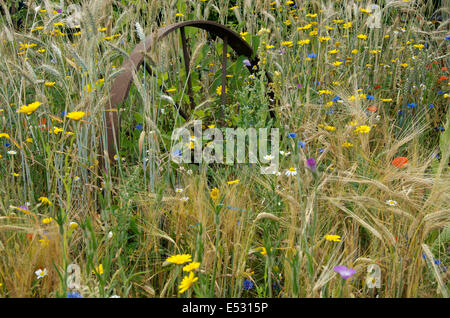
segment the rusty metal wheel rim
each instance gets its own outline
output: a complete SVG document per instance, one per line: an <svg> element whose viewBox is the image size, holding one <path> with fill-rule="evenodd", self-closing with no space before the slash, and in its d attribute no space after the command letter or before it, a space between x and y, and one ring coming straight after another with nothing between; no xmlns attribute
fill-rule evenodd
<svg viewBox="0 0 450 318"><path fill-rule="evenodd" d="M144 42L137 45L130 54L128 59L124 61L120 68L122 71L118 76L114 78L110 91L110 98L106 104L104 113L106 130L106 148L102 146L102 149L107 152L110 160L113 160L116 153L116 146L119 150L118 136L119 132L118 107L124 102L128 95L133 79L133 75L144 63L145 56L141 52L149 52L156 43L174 31L180 29L182 41L185 68L189 66L190 62L190 58L186 48L187 46L184 31L184 27L193 27L202 29L222 39L224 48L222 52L226 53L227 46L230 46L237 54L245 56L249 59L250 64L247 68L251 74L258 72L258 64L259 60L252 48L239 34L225 26L213 21L203 20L196 20L176 23L161 28L152 34L146 37ZM222 105L226 96L225 89L226 79L225 74L227 54L223 54L222 59ZM272 91L268 91L268 96L272 104L269 113L271 118L275 118L275 113L273 109L274 96ZM192 88L188 74L187 78L188 84L188 94L192 104ZM272 83L271 76L266 72L266 77L268 84ZM186 118L180 107L178 111L182 117Z"/></svg>

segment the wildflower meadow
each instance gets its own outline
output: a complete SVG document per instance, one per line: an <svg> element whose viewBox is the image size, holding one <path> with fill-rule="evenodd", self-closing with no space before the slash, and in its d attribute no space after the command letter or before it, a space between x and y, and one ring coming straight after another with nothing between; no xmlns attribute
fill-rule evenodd
<svg viewBox="0 0 450 318"><path fill-rule="evenodd" d="M0 298L445 298L449 297L450 225L450 118L449 105L450 7L448 1L402 0L296 0L133 0L35 0L0 2ZM240 142L226 136L229 132L245 132Z"/></svg>

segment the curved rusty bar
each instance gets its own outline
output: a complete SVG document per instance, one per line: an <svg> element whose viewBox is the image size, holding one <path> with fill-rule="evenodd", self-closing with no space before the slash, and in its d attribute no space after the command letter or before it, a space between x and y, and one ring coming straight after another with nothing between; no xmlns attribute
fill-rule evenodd
<svg viewBox="0 0 450 318"><path fill-rule="evenodd" d="M110 161L114 159L116 144L118 148L118 135L119 131L118 114L118 108L127 97L133 80L133 74L144 62L144 55L141 53L150 51L154 44L169 34L178 29L186 27L194 27L203 29L217 36L223 40L226 39L226 42L237 54L247 56L251 65L247 67L252 74L257 72L259 59L255 56L252 48L239 34L225 26L213 21L201 20L194 20L175 23L161 28L151 35L146 37L145 41L138 44L130 54L130 57L121 66L122 71L113 81L110 92L110 98L108 102L105 106L105 116L107 135L107 149L102 148L107 151ZM270 117L275 118L275 112L271 108ZM270 75L266 73L268 83L272 82ZM273 92L268 93L271 100L274 100ZM186 116L182 113L180 107L180 115Z"/></svg>

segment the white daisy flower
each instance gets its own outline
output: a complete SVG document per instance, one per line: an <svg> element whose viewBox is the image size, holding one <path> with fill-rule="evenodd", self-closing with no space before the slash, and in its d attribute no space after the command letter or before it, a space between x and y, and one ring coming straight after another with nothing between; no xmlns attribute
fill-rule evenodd
<svg viewBox="0 0 450 318"><path fill-rule="evenodd" d="M280 154L283 156L287 156L291 153L290 152L280 151Z"/></svg>
<svg viewBox="0 0 450 318"><path fill-rule="evenodd" d="M45 267L44 270L39 269L36 271L35 272L35 273L37 277L37 279L43 278L43 277L47 276L47 270Z"/></svg>
<svg viewBox="0 0 450 318"><path fill-rule="evenodd" d="M262 158L265 159L263 160L270 161L274 159L274 155L266 155Z"/></svg>
<svg viewBox="0 0 450 318"><path fill-rule="evenodd" d="M189 200L189 197L183 197L179 199L181 200L179 201L186 202Z"/></svg>
<svg viewBox="0 0 450 318"><path fill-rule="evenodd" d="M293 176L297 175L297 171L296 168L288 168L290 169L286 170L285 175L288 176Z"/></svg>
<svg viewBox="0 0 450 318"><path fill-rule="evenodd" d="M10 155L15 155L18 153L14 150L9 150L7 153Z"/></svg>
<svg viewBox="0 0 450 318"><path fill-rule="evenodd" d="M388 200L387 199L386 204L393 207L397 206L398 203L396 201L392 200Z"/></svg>
<svg viewBox="0 0 450 318"><path fill-rule="evenodd" d="M185 190L184 189L180 187L176 187L175 190L176 193L181 193Z"/></svg>

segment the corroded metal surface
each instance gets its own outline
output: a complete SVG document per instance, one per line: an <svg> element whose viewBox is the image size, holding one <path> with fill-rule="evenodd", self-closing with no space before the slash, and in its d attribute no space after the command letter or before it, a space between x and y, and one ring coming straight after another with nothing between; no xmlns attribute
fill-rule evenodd
<svg viewBox="0 0 450 318"><path fill-rule="evenodd" d="M251 65L247 66L248 69L252 74L258 72L258 58L253 54L253 50L249 44L237 33L223 25L213 21L199 20L175 23L161 28L151 35L146 37L145 41L137 45L128 58L121 66L122 71L113 81L110 92L110 98L108 102L105 106L105 114L107 146L106 150L110 159L113 159L119 146L117 137L119 133L118 108L127 98L133 79L133 75L144 62L144 52L149 52L156 42L178 29L180 29L181 33L185 66L190 64L189 56L184 31L184 27L193 27L203 29L212 34L220 38L224 41L224 53L228 45L239 55L243 55L247 57ZM192 89L190 85L190 79L188 76L188 93L191 103L190 108L194 107L192 95ZM187 115L179 108L180 115L186 119ZM266 72L267 82L272 83L271 77ZM272 92L268 92L270 99L272 102L274 97ZM225 94L222 94L222 103L225 103L226 99ZM272 108L269 115L274 118L275 114ZM222 75L222 83L226 82L224 72ZM151 68L146 67L146 70L151 73ZM222 85L223 92L226 85ZM222 67L223 73L226 67ZM189 69L185 71L189 74Z"/></svg>

